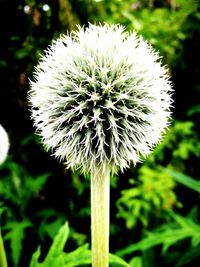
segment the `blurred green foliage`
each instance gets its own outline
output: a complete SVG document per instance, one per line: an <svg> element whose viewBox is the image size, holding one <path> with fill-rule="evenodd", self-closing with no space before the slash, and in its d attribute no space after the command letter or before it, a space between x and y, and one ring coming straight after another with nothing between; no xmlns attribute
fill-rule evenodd
<svg viewBox="0 0 200 267"><path fill-rule="evenodd" d="M129 180L130 184L130 188L125 190L121 190L122 197L118 198L117 204L119 211L117 215L122 218L125 219L127 228L132 229L136 224L139 220L146 228L150 221L150 217L154 216L160 218L158 217L163 217L173 208L181 205L177 200L176 195L174 191L175 183L172 177L165 173L155 169L151 169L145 165L140 168L137 182L133 179Z"/></svg>
<svg viewBox="0 0 200 267"><path fill-rule="evenodd" d="M86 244L90 242L90 196L89 178L66 170L43 150L39 138L33 135L35 129L32 127L27 100L27 93L34 68L42 51L61 33L75 29L76 24L87 25L89 21L94 23L103 22L123 24L128 30L135 30L151 43L154 48L159 50L164 62L168 67L174 89L173 121L163 141L143 163L111 179L111 225L110 252L122 256L133 267L176 266L199 266L200 255L199 232L199 183L200 179L199 172L200 144L199 132L200 118L200 73L199 58L200 36L200 5L199 0L92 0L8 0L1 0L0 17L0 123L5 127L9 134L11 146L8 159L0 169L0 224L8 261L10 267L61 266L81 266L90 264L90 251ZM111 255L111 266L128 266L116 256ZM69 221L70 231L68 237L68 226L64 221ZM61 246L54 245L62 238ZM41 250L37 249L40 244Z"/></svg>

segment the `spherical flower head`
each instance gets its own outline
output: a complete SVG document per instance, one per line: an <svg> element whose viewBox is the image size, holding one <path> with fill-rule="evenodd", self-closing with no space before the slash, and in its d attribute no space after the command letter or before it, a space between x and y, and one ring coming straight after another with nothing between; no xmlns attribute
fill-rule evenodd
<svg viewBox="0 0 200 267"><path fill-rule="evenodd" d="M9 142L8 135L4 128L0 125L0 164L1 166L4 162L6 160L9 148Z"/></svg>
<svg viewBox="0 0 200 267"><path fill-rule="evenodd" d="M137 36L135 32L127 33L122 25L94 25L90 24L88 28L78 27L76 31L68 35L63 35L48 48L36 68L29 95L29 99L32 107L32 117L43 142L47 149L51 149L56 157L60 158L67 166L73 169L81 168L83 172L92 172L96 167L109 168L112 172L129 167L130 163L135 164L148 155L154 146L159 143L165 130L169 124L172 88L167 76L167 70L160 62L160 57L142 37Z"/></svg>

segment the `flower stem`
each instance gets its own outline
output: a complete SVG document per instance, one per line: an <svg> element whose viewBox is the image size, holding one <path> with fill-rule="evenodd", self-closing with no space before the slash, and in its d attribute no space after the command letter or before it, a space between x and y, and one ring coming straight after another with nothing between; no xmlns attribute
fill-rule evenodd
<svg viewBox="0 0 200 267"><path fill-rule="evenodd" d="M109 220L110 198L110 170L101 170L97 169L91 176L91 217L92 239L92 267L109 267Z"/></svg>
<svg viewBox="0 0 200 267"><path fill-rule="evenodd" d="M0 232L0 267L8 267L7 262L6 255L3 243L2 235L1 234L1 229Z"/></svg>

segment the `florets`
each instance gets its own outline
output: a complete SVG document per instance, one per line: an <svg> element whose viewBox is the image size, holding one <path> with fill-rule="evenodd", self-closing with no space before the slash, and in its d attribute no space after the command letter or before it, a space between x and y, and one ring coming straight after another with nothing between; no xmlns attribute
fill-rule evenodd
<svg viewBox="0 0 200 267"><path fill-rule="evenodd" d="M8 152L9 148L9 142L8 135L4 128L0 125L0 165L3 164L7 157Z"/></svg>
<svg viewBox="0 0 200 267"><path fill-rule="evenodd" d="M43 142L47 149L51 149L56 157L60 158L67 166L73 169L80 168L85 172L91 171L98 166L104 168L108 166L113 172L119 169L123 169L129 166L131 162L135 164L148 155L153 147L162 139L163 133L169 124L172 89L168 80L166 68L160 63L159 56L148 43L134 33L127 33L121 25L97 25L90 25L85 29L80 27L70 35L64 35L52 43L41 59L36 69L29 96L32 108L32 117Z"/></svg>

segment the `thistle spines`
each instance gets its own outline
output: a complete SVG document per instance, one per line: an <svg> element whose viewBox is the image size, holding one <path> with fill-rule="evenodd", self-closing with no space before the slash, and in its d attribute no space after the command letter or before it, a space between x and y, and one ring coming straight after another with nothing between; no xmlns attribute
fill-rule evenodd
<svg viewBox="0 0 200 267"><path fill-rule="evenodd" d="M149 154L154 146L159 143L170 122L172 100L171 96L172 92L171 84L167 75L167 70L160 62L159 54L153 50L151 46L134 32L127 33L122 25L94 25L90 24L88 28L78 27L76 31L62 36L47 49L36 69L29 96L32 109L32 117L39 133L46 148L52 151L55 156L65 163L67 168L80 169L84 172L94 172L94 166L100 166L105 169L109 166L111 172L122 171L132 163L136 164Z"/></svg>

